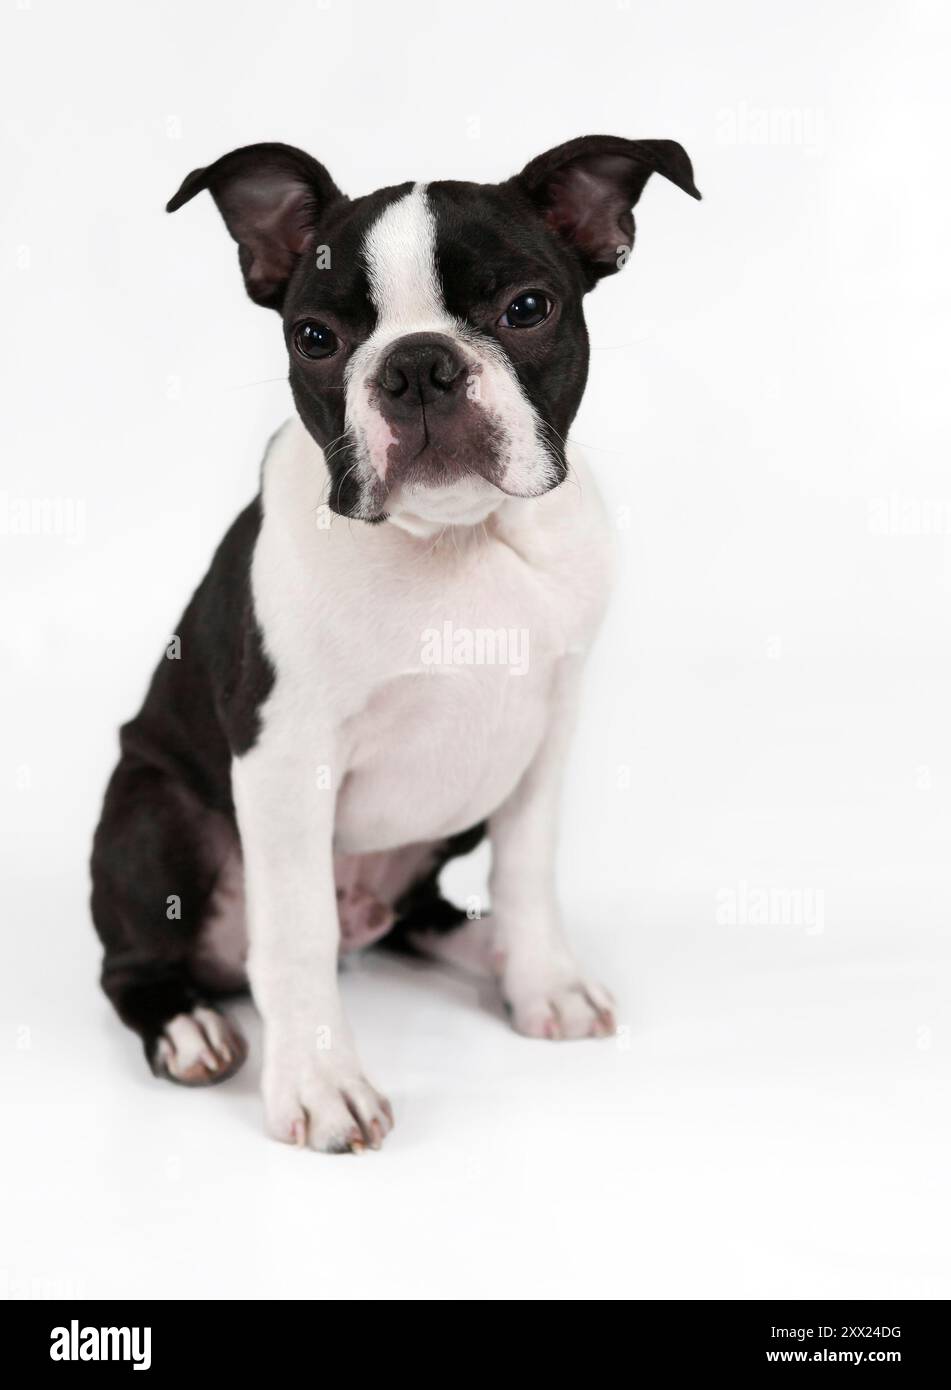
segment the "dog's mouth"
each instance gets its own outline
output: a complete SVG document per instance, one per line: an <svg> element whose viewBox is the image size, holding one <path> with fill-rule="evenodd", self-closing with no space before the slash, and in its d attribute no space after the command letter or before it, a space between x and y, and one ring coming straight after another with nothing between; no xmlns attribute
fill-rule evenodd
<svg viewBox="0 0 951 1390"><path fill-rule="evenodd" d="M450 412L422 408L413 420L388 421L391 436L383 457L371 457L371 465L390 490L402 485L443 488L471 475L478 476L499 487L504 477L504 436L500 428L488 417L474 418L474 412L458 405Z"/></svg>
<svg viewBox="0 0 951 1390"><path fill-rule="evenodd" d="M481 418L467 427L460 421L427 417L374 431L372 436L351 429L328 459L331 473L329 504L336 513L374 523L409 505L420 515L445 517L448 524L464 523L471 513L477 522L508 497L525 499L542 496L560 483L568 471L564 457L539 446L534 466L529 470L513 471L509 461L510 437L502 426L481 413Z"/></svg>

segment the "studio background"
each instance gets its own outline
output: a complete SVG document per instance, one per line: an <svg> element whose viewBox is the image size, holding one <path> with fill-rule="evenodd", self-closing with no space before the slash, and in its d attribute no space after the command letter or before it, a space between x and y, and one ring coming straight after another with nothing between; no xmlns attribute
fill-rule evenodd
<svg viewBox="0 0 951 1390"><path fill-rule="evenodd" d="M0 1294L192 1297L948 1297L948 1219L951 486L948 481L948 10L939 3L572 3L142 3L6 0L0 23L3 183L0 247L3 293L0 537L4 713L0 753L4 922L0 984ZM571 436L585 446L617 526L618 591L592 663L564 809L561 878L565 916L583 959L620 1000L617 1042L546 1045L515 1037L489 996L435 968L369 955L348 971L343 987L368 1072L393 1099L398 1125L384 1152L349 1161L289 1151L265 1139L257 1087L260 1036L249 1005L238 1009L253 1055L238 1079L198 1093L154 1081L97 987L99 949L88 916L87 851L116 742L225 527L254 491L264 443L291 407L278 317L245 298L234 248L209 197L168 219L162 207L188 171L239 145L270 138L306 147L351 195L410 178L500 180L561 140L592 132L679 139L693 158L701 204L655 177L640 202L632 263L587 300L593 351L588 391ZM456 890L479 882L482 860L453 870Z"/></svg>

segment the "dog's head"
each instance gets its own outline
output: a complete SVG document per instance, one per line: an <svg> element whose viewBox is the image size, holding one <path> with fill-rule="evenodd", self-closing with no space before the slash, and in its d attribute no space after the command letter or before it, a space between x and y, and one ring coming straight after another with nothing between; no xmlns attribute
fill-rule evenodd
<svg viewBox="0 0 951 1390"><path fill-rule="evenodd" d="M404 513L440 521L480 521L505 496L537 497L566 476L565 441L588 375L588 340L581 306L586 291L625 264L635 238L632 212L651 173L659 173L696 198L690 159L676 142L589 135L536 157L520 174L500 185L445 182L400 185L352 200L341 193L324 167L302 151L276 143L239 149L188 176L167 208L173 212L204 188L210 191L234 240L250 298L281 313L290 361L290 382L302 422L324 451L331 479L329 502L335 512L373 522Z"/></svg>

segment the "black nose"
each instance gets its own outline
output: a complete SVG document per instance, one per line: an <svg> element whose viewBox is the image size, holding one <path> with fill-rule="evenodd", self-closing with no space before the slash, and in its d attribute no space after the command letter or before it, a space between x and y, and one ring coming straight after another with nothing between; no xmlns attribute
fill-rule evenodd
<svg viewBox="0 0 951 1390"><path fill-rule="evenodd" d="M397 341L386 356L379 375L379 381L387 404L395 408L415 411L421 406L444 400L461 387L465 379L464 363L451 339L439 334L419 333L405 336Z"/></svg>

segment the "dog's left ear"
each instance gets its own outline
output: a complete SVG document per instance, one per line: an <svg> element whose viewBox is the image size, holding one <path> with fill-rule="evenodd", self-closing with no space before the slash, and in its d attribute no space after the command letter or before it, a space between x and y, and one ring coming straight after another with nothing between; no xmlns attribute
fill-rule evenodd
<svg viewBox="0 0 951 1390"><path fill-rule="evenodd" d="M629 140L612 136L584 136L569 142L533 159L512 182L526 193L552 229L559 234L579 257L590 288L599 279L620 269L633 245L635 230L632 212L651 173L659 173L694 198L702 197L695 185L690 160L680 143L668 140Z"/></svg>
<svg viewBox="0 0 951 1390"><path fill-rule="evenodd" d="M210 191L234 240L238 243L240 264L249 296L257 303L280 310L288 280L300 255L313 241L316 222L330 204L345 198L323 166L302 150L278 143L262 143L233 150L212 164L189 174L165 209L173 213L203 189Z"/></svg>

